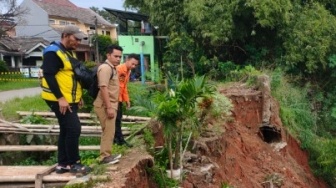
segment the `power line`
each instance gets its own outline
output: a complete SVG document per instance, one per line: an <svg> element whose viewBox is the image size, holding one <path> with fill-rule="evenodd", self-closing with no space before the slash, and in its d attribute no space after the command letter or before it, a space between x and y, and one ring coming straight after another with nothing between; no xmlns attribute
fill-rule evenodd
<svg viewBox="0 0 336 188"><path fill-rule="evenodd" d="M50 31L53 31L53 29L49 29L49 30L44 31L31 36L32 37L42 34L46 33Z"/></svg>

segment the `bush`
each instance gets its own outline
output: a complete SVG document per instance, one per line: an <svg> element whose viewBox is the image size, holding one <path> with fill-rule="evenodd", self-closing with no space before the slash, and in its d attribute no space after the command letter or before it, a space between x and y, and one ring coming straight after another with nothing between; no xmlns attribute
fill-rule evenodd
<svg viewBox="0 0 336 188"><path fill-rule="evenodd" d="M9 69L5 61L0 60L0 72L8 72L9 70Z"/></svg>

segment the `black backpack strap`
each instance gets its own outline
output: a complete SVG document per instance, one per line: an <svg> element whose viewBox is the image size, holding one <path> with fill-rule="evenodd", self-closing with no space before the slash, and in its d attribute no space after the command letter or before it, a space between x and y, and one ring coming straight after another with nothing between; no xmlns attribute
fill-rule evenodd
<svg viewBox="0 0 336 188"><path fill-rule="evenodd" d="M106 65L107 63L108 67L109 65L112 70L112 73L110 79L110 81L113 77L113 73L114 73L113 69L116 69L109 64L110 63L104 62Z"/></svg>

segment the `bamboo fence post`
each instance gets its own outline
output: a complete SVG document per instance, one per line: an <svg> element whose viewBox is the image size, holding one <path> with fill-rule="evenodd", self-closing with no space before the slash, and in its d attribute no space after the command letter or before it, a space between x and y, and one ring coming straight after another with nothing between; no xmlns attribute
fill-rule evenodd
<svg viewBox="0 0 336 188"><path fill-rule="evenodd" d="M19 129L24 130L28 132L30 132L29 129L25 128L26 127L19 126L5 120L1 119L0 118L0 122L5 123L9 125L13 126Z"/></svg>

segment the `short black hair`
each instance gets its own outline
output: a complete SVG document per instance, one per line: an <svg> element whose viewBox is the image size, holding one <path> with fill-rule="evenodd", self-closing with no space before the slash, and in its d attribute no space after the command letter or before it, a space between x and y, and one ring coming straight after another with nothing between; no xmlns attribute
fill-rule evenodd
<svg viewBox="0 0 336 188"><path fill-rule="evenodd" d="M123 51L123 48L121 46L117 45L110 45L106 48L106 52L109 54L113 53L114 49L115 50Z"/></svg>
<svg viewBox="0 0 336 188"><path fill-rule="evenodd" d="M139 55L132 53L130 54L128 54L127 59L132 59L132 58L138 61L139 61Z"/></svg>

